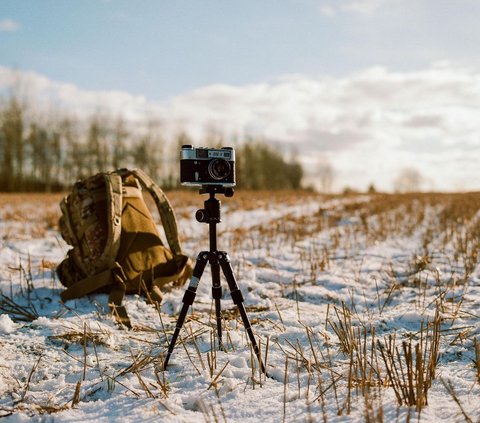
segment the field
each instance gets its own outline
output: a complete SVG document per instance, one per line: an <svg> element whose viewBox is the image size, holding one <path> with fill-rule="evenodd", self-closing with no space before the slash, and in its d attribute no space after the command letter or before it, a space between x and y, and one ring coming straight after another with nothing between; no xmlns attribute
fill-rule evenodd
<svg viewBox="0 0 480 423"><path fill-rule="evenodd" d="M133 323L132 331L118 326L109 314L106 295L98 294L63 304L59 297L62 288L53 271L69 249L57 231L60 195L0 195L0 358L0 418L7 422L46 421L259 422L397 422L411 421L480 422L480 193L328 196L294 192L262 193L237 192L233 198L222 198L222 222L219 226L219 249L228 251L267 370L262 373L225 284L222 302L225 351L218 350L208 266L201 281L196 298L166 372L161 365L181 307L184 288L167 292L161 307L148 304L143 297L127 296L125 303ZM208 247L208 226L197 222L193 216L205 199L194 192L173 192L169 196L176 210L184 250L193 258Z"/></svg>

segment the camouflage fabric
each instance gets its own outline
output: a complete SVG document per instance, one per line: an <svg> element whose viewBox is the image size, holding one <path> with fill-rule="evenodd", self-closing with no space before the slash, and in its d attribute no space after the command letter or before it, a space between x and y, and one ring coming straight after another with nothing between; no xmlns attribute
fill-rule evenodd
<svg viewBox="0 0 480 423"><path fill-rule="evenodd" d="M60 231L65 241L73 247L57 268L57 273L61 282L67 289L61 294L64 301L94 292L110 292L109 304L113 313L121 323L131 326L125 308L121 305L124 293L136 293L145 295L153 301L161 301L162 297L161 291L166 285L181 286L190 277L192 269L190 260L182 253L178 239L177 225L173 210L163 191L143 171L122 169L111 173L101 173L76 183L71 192L61 203L62 216L59 223ZM157 228L143 197L142 188L151 194L158 208L169 246L169 249L163 244Z"/></svg>

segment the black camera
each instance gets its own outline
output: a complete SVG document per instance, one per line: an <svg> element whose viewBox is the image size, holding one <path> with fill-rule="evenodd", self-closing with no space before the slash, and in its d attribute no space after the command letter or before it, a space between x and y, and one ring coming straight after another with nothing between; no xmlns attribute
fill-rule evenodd
<svg viewBox="0 0 480 423"><path fill-rule="evenodd" d="M224 147L220 149L206 148L195 148L191 145L184 145L181 150L180 167L180 181L182 185L218 185L228 187L235 187L235 150L231 147Z"/></svg>

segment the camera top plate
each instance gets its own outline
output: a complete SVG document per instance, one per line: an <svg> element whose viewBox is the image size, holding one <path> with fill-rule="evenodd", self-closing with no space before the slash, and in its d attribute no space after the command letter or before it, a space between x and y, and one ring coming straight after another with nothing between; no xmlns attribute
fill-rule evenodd
<svg viewBox="0 0 480 423"><path fill-rule="evenodd" d="M222 159L229 161L235 161L235 150L231 147L225 147L218 149L202 147L198 147L196 148L191 145L183 145L181 151L181 160L209 160L217 158Z"/></svg>

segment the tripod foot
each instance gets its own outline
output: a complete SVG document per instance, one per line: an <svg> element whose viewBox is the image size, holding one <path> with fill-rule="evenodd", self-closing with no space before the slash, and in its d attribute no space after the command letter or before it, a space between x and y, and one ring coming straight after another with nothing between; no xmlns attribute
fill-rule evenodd
<svg viewBox="0 0 480 423"><path fill-rule="evenodd" d="M183 305L177 321L175 330L169 345L167 353L163 365L163 371L167 368L169 360L174 348L181 329L183 325L189 308L193 303L196 296L196 291L200 280L208 260L208 252L201 252L197 257L195 266L193 270L193 274L188 287L185 293L182 301Z"/></svg>

